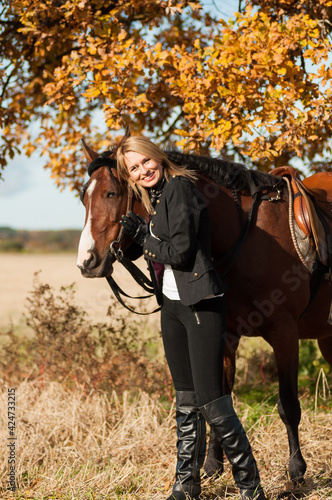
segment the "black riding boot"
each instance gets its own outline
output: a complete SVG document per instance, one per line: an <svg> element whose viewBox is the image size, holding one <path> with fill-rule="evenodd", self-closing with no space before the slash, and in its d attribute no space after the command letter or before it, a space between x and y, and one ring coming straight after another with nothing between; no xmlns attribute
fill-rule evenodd
<svg viewBox="0 0 332 500"><path fill-rule="evenodd" d="M256 463L248 439L240 421L233 407L231 395L227 395L210 402L199 409L210 426L214 431L228 459L232 466L233 476L236 483L240 490L241 500L266 500L263 490L260 484L260 478Z"/></svg>
<svg viewBox="0 0 332 500"><path fill-rule="evenodd" d="M204 463L206 446L206 427L204 418L200 413L197 405L195 393L191 391L176 391L176 403L177 441L177 455L176 478L172 493L167 500L176 500L197 499L201 491L200 480L200 470Z"/></svg>

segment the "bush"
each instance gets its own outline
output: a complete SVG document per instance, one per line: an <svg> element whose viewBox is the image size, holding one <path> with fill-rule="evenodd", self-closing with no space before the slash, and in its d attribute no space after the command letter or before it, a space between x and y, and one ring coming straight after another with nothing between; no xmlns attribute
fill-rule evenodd
<svg viewBox="0 0 332 500"><path fill-rule="evenodd" d="M83 310L75 304L74 284L61 288L59 295L55 295L54 290L47 284L40 283L36 274L33 288L27 299L26 323L33 331L33 337L17 337L13 329L3 335L5 341L0 356L0 365L3 378L13 385L25 378L29 380L39 377L43 380L62 382L69 386L78 385L87 393L93 389L109 392L113 390L120 392L142 390L150 394L154 393L160 396L168 396L171 387L170 376L165 361L151 360L148 355L148 346L152 343L157 343L161 341L152 335L142 338L143 320L137 320L130 316L130 323L120 312L119 306L114 300L108 310L108 322L92 324Z"/></svg>
<svg viewBox="0 0 332 500"><path fill-rule="evenodd" d="M24 250L24 245L21 241L15 240L7 240L3 241L0 241L0 252L20 252Z"/></svg>

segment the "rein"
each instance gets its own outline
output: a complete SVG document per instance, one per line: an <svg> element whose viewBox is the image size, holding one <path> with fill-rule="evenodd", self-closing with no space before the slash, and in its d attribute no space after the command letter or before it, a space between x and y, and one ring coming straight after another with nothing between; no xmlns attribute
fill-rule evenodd
<svg viewBox="0 0 332 500"><path fill-rule="evenodd" d="M121 248L121 244L124 232L122 225L121 227L118 236L110 245L110 252L120 264L122 264L136 282L146 291L150 293L149 295L141 296L131 296L123 291L116 282L112 276L106 277L106 279L114 294L117 299L121 304L124 307L131 312L140 315L146 315L151 314L160 310L160 307L153 311L144 313L136 311L125 304L121 296L123 296L132 299L144 299L154 296L154 290L152 281L129 259L124 254ZM132 210L133 200L133 191L130 185L128 187L128 198L127 202L126 213ZM118 246L117 250L114 245Z"/></svg>
<svg viewBox="0 0 332 500"><path fill-rule="evenodd" d="M125 256L121 248L121 245L124 233L123 227L121 226L118 236L110 245L110 252L120 264L122 264L136 282L146 291L150 293L150 295L140 296L131 296L121 289L112 276L106 277L106 279L114 294L117 299L121 304L124 307L128 310L136 314L143 315L151 314L160 310L160 308L158 308L153 311L144 313L138 312L126 305L120 295L132 299L143 299L152 297L154 294L154 290L152 281L129 259ZM127 202L126 213L132 210L133 200L133 191L130 185L128 187L128 198ZM115 248L116 245L119 248Z"/></svg>
<svg viewBox="0 0 332 500"><path fill-rule="evenodd" d="M141 296L131 296L122 290L116 282L112 276L106 277L106 279L114 294L117 299L121 304L124 307L128 310L136 314L142 315L146 315L151 314L160 310L160 308L158 308L153 311L144 313L138 312L126 305L122 299L121 295L128 298L133 299L143 299L152 297L154 295L154 291L152 283L136 265L131 261L125 257L122 252L121 260L118 260L128 271L134 279L142 288L150 293L149 295Z"/></svg>

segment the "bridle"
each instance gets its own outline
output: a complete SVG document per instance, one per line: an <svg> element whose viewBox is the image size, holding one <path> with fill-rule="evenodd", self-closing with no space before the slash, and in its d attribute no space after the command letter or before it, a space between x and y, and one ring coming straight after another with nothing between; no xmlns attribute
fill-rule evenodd
<svg viewBox="0 0 332 500"><path fill-rule="evenodd" d="M113 255L117 261L121 262L123 260L124 254L121 248L121 244L123 239L124 231L122 225L116 239L111 242L109 252L110 250L111 255ZM128 183L128 192L127 205L125 213L127 214L128 212L132 210L133 202L133 192L132 188ZM119 246L116 249L115 246Z"/></svg>
<svg viewBox="0 0 332 500"><path fill-rule="evenodd" d="M124 303L122 296L132 299L143 299L152 297L154 294L154 290L152 281L129 259L125 255L121 247L123 241L124 231L122 225L116 239L111 242L109 249L109 254L113 256L120 264L124 266L138 284L151 295L143 296L131 296L121 289L112 276L105 277L114 294L117 299L124 307L130 311L140 315L147 315L159 311L160 308L155 309L154 311L143 313L135 311ZM88 170L89 177L98 169L102 167L106 167L112 178L114 175L111 170L112 168L116 168L116 160L113 156L113 152L106 152L92 161L89 165ZM126 210L126 214L133 209L133 199L134 199L132 187L128 184L128 194ZM83 198L86 187L85 184L81 194L81 201Z"/></svg>

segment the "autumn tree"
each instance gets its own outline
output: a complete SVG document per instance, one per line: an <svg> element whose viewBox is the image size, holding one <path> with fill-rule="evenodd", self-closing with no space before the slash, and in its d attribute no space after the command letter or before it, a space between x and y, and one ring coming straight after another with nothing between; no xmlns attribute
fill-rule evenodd
<svg viewBox="0 0 332 500"><path fill-rule="evenodd" d="M332 11L332 7L331 2L319 0L312 1L304 0L251 0L251 5L260 7L261 11L266 13L274 20L282 20L285 16L289 17L293 15L308 15L310 18L315 19L319 22L320 29L324 31L331 31ZM242 11L241 4L245 8L246 4L243 0L240 0L239 6Z"/></svg>
<svg viewBox="0 0 332 500"><path fill-rule="evenodd" d="M0 120L2 131L0 146L0 163L4 167L8 159L21 149L28 155L36 150L45 155L45 164L58 184L79 188L85 171L80 144L82 136L97 150L107 149L120 136L125 125L130 125L134 133L148 133L163 146L170 140L187 150L209 151L213 154L233 154L263 169L288 163L298 156L313 169L328 169L332 163L326 160L330 152L331 123L330 15L332 2L324 0L311 1L265 0L248 2L232 19L226 21L208 11L203 1L146 0L0 0L1 99Z"/></svg>

